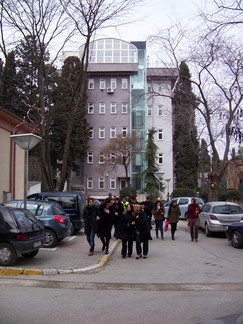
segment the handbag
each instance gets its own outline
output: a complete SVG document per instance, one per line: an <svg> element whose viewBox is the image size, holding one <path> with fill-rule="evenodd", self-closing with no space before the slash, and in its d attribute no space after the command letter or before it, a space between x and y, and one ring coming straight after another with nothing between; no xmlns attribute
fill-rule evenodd
<svg viewBox="0 0 243 324"><path fill-rule="evenodd" d="M169 230L168 229L170 222L167 218L164 224L164 230L165 232Z"/></svg>

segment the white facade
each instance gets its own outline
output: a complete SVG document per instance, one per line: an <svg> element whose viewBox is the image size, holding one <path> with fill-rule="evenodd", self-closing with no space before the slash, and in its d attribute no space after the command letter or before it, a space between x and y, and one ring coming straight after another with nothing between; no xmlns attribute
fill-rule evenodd
<svg viewBox="0 0 243 324"><path fill-rule="evenodd" d="M119 134L135 134L139 136L139 144L142 149L135 154L129 169L129 178L133 187L140 194L144 194L144 181L141 174L145 169L144 153L148 129L154 127L157 131L155 141L158 148L158 159L159 171L158 176L163 178L160 189L165 188L163 196L165 198L166 193L173 190L173 160L172 137L172 108L171 91L176 78L175 69L146 69L146 42L136 42L128 43L121 40L108 38L95 41L91 45L91 52L89 68L87 98L87 119L90 129L90 139L87 157L82 166L81 171L72 179L73 185L77 188L83 189L86 195L101 198L107 197L108 193L119 195L120 190L125 184L125 171L123 166L118 166L113 171L100 173L97 168L102 159L99 154L101 148L109 143L110 138L115 137Z"/></svg>
<svg viewBox="0 0 243 324"><path fill-rule="evenodd" d="M164 189L161 194L164 200L169 192L170 195L173 190L173 140L172 117L172 92L174 83L177 76L177 73L175 69L148 68L147 73L148 85L148 99L147 103L148 107L147 122L148 129L152 128L156 129L155 142L158 148L157 164L159 165L158 177L161 181L161 185Z"/></svg>

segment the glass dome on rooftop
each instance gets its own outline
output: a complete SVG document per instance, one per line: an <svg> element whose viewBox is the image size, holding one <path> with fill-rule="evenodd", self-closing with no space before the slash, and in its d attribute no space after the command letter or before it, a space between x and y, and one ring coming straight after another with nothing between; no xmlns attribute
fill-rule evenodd
<svg viewBox="0 0 243 324"><path fill-rule="evenodd" d="M104 38L106 39L101 39L91 42L90 47L90 58L89 62L92 63L138 63L138 51L135 45L129 43L122 40L110 38ZM80 53L83 49L83 46L80 47Z"/></svg>

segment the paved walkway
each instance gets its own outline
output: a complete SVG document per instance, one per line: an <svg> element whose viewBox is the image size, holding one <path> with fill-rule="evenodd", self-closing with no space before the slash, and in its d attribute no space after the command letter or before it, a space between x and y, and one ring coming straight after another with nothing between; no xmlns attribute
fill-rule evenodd
<svg viewBox="0 0 243 324"><path fill-rule="evenodd" d="M113 238L110 245L109 254L105 255L101 250L102 246L100 239L96 237L96 244L94 256L88 256L89 248L86 237L83 233L79 233L75 236L71 236L61 241L57 247L52 249L41 249L36 257L29 259L19 258L13 267L0 267L0 275L8 275L12 276L25 275L45 275L88 272L96 270L104 266L109 260L115 248L119 245L120 241Z"/></svg>

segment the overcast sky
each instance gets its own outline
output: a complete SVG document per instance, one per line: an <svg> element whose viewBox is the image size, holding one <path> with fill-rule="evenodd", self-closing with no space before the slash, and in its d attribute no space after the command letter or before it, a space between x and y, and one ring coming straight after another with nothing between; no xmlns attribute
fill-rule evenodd
<svg viewBox="0 0 243 324"><path fill-rule="evenodd" d="M165 28L170 26L172 21L176 21L176 18L185 20L191 23L193 22L193 17L197 12L199 7L200 7L206 3L210 3L212 1L210 0L148 0L147 5L140 8L137 17L148 16L141 20L129 25L121 27L117 30L104 30L96 36L101 37L115 37L120 38L127 41L145 41L150 34L155 34L158 28Z"/></svg>

